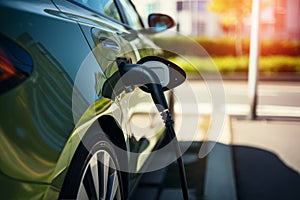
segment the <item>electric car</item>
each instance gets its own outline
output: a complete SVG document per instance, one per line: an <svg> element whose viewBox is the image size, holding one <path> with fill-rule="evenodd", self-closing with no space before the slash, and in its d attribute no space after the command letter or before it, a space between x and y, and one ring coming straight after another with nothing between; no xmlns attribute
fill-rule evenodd
<svg viewBox="0 0 300 200"><path fill-rule="evenodd" d="M149 30L145 28L133 4L127 0L0 0L0 104L1 112L0 135L0 193L2 199L128 199L138 182L140 174L149 162L150 154L160 147L164 140L165 128L153 102L153 97L141 83L124 85L118 83L120 79L120 63L132 64L149 62L153 64L153 59L159 62L164 59L152 55L159 55L162 51L145 35L163 31L175 25L171 17L161 14L149 14ZM162 75L162 81L167 81L164 86L174 87L180 83L172 83L172 76L166 67L158 68L157 76ZM179 81L177 76L173 81ZM128 80L136 78L131 76Z"/></svg>

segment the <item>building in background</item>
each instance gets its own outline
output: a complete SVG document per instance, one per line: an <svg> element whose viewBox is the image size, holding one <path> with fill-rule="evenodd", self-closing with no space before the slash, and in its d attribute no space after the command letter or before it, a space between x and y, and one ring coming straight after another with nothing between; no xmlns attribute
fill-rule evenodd
<svg viewBox="0 0 300 200"><path fill-rule="evenodd" d="M222 32L218 16L214 13L210 12L207 8L209 0L199 0L195 1L185 0L177 0L176 3L177 20L179 25L178 30L180 32L187 35L197 35L209 37L214 37L222 35Z"/></svg>
<svg viewBox="0 0 300 200"><path fill-rule="evenodd" d="M147 17L150 13L157 12L168 14L174 18L177 23L177 31L185 35L209 37L216 37L230 34L234 34L234 30L232 31L224 30L224 28L220 22L218 15L208 10L207 5L212 1L210 0L138 0L133 0L138 10L143 18L144 23L147 23ZM261 15L261 27L262 33L261 35L263 39L287 39L300 40L300 25L299 21L300 17L300 0L262 0L268 5L262 8ZM243 33L243 37L249 37L251 24L249 19L244 20Z"/></svg>
<svg viewBox="0 0 300 200"><path fill-rule="evenodd" d="M147 23L147 17L150 13L157 12L167 14L173 17L177 24L177 31L185 35L198 35L208 37L215 37L223 35L221 28L219 20L217 15L207 10L207 4L211 0L167 0L143 0L143 2L137 0L133 0L137 8L143 19L144 23Z"/></svg>
<svg viewBox="0 0 300 200"><path fill-rule="evenodd" d="M287 39L300 40L300 25L299 21L300 17L300 0L263 0L266 2L270 2L270 6L267 7L262 10L261 17L262 37L268 38L283 39Z"/></svg>

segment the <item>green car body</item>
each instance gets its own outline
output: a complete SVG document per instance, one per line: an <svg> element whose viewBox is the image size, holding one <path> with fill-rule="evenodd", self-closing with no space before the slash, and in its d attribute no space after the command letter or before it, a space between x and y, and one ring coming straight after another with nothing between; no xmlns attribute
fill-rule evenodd
<svg viewBox="0 0 300 200"><path fill-rule="evenodd" d="M122 137L129 152L133 147L130 142L135 133L127 127L133 118L148 112L138 109L139 103L151 103L151 96L143 92L138 88L131 93L121 92L115 100L105 97L103 88L107 80L118 68L114 61L117 57L122 56L131 59L134 63L142 57L155 54L159 51L152 42L124 22L118 22L105 16L66 0L28 0L24 1L16 0L4 1L0 2L0 36L18 45L28 54L30 62L23 64L32 69L25 80L0 94L1 121L0 128L0 191L2 199L58 199L69 166L82 137L87 133L87 129L94 123L101 120L115 124L106 134L111 135L118 129L122 130ZM164 128L162 122L155 130L151 129L153 135L149 140L148 146L140 151L151 152L163 134ZM129 181L129 190L134 187L137 178L134 174ZM136 161L136 173L142 167L146 159ZM102 40L104 38L108 39L108 43ZM128 105L128 98L130 98L130 105Z"/></svg>

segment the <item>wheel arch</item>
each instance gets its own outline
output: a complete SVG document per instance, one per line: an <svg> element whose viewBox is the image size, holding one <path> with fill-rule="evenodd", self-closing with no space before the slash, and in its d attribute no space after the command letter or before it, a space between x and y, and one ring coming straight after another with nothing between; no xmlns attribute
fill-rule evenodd
<svg viewBox="0 0 300 200"><path fill-rule="evenodd" d="M91 127L96 125L99 124L101 129L102 129L103 133L105 133L113 143L116 146L121 149L125 151L127 151L125 137L124 133L120 127L120 126L117 121L113 116L109 115L104 115L100 117L92 124L92 126ZM89 129L88 131L90 131Z"/></svg>
<svg viewBox="0 0 300 200"><path fill-rule="evenodd" d="M119 167L120 169L123 192L125 199L127 198L128 190L128 175L126 171L128 164L126 145L124 134L117 121L113 116L109 115L102 115L91 124L79 142L75 150L70 159L68 167L65 171L65 176L63 180L61 188L61 192L63 192L63 196L65 195L63 191L66 183L64 182L70 183L67 177L70 177L69 170L72 169L71 171L74 172L74 168L72 166L78 158L79 155L78 152L82 152L83 148L87 152L89 152L89 144L92 140L100 141L100 138L105 138L111 142L112 146L115 150L116 158L118 161ZM75 168L79 170L78 165L78 161ZM84 162L82 166L83 168L85 163ZM91 155L94 153L90 154Z"/></svg>
<svg viewBox="0 0 300 200"><path fill-rule="evenodd" d="M113 116L109 115L104 115L100 117L94 122L93 126L95 123L99 123L100 126L103 131L108 137L112 143L116 146L116 150L117 156L119 160L119 164L121 169L121 173L123 186L124 196L126 200L127 198L129 189L128 186L128 172L127 174L128 166L128 159L127 152L128 150L126 144L125 137L124 133L120 127L120 126L117 121Z"/></svg>
<svg viewBox="0 0 300 200"><path fill-rule="evenodd" d="M110 140L117 150L116 152L118 157L122 157L120 164L122 168L126 170L128 166L127 149L125 134L122 130L119 123L118 119L111 115L111 110L104 109L98 113L98 118L90 118L90 120L84 120L84 123L79 122L80 125L77 125L67 141L54 170L52 179L51 183L52 187L56 188L56 192L61 190L69 168L71 164L73 158L76 152L85 138L93 137L93 132L104 133L105 137L106 137ZM122 172L123 182L128 181L126 173ZM125 190L125 195L128 188L123 188L127 190ZM47 192L44 196L48 196ZM108 105L111 104L107 101ZM123 185L127 185L126 183Z"/></svg>

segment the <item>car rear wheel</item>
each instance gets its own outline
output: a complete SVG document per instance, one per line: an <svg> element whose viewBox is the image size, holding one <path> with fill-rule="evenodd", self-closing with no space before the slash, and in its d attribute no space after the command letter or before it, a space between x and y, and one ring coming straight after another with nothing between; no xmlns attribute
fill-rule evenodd
<svg viewBox="0 0 300 200"><path fill-rule="evenodd" d="M117 157L112 144L104 135L97 134L81 143L74 156L69 169L60 195L60 199L97 199L120 200L124 199L122 179L122 175L119 170L119 165Z"/></svg>

